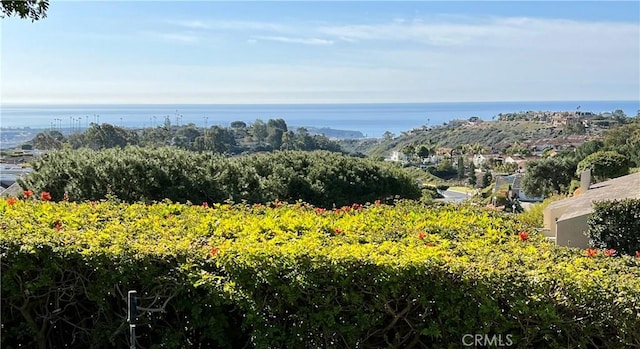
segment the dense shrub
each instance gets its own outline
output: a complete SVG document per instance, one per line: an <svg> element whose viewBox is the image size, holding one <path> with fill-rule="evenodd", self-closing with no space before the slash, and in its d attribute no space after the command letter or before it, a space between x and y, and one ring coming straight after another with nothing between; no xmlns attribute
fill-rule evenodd
<svg viewBox="0 0 640 349"><path fill-rule="evenodd" d="M616 178L628 174L629 170L629 159L625 156L615 151L598 151L588 156L578 163L577 168L577 173L581 173L585 169L590 168L592 174L599 182L609 178Z"/></svg>
<svg viewBox="0 0 640 349"><path fill-rule="evenodd" d="M640 346L640 261L630 257L587 256L583 251L554 246L537 234L518 233L518 224L508 216L467 206L429 206L400 202L395 205L350 206L326 211L302 204L236 205L217 204L210 208L169 203L153 204L38 202L32 199L16 201L0 200L2 271L2 348L31 347L50 348L103 348L126 347L125 299L127 289L138 290L142 314L137 333L140 348L226 347L285 348L406 348L410 347L459 348L463 334L474 333L512 335L515 346L522 348L620 348Z"/></svg>
<svg viewBox="0 0 640 349"><path fill-rule="evenodd" d="M594 210L589 218L588 223L589 227L588 234L591 244L598 248L614 249L620 253L635 255L636 251L640 251L640 199L626 199L622 200L604 201L594 203Z"/></svg>
<svg viewBox="0 0 640 349"><path fill-rule="evenodd" d="M150 148L129 147L122 149L111 149L96 151L86 149L55 152L47 155L33 164L33 172L21 182L23 188L50 192L54 200L60 200L69 192L71 201L98 200L111 195L127 202L146 201L160 201L167 198L175 202L218 203L230 200L234 202L263 203L275 200L294 202L300 200L324 207L341 206L357 202L363 203L391 197L408 198L419 198L421 193L416 183L402 170L386 164L325 151L311 152L289 151L230 158L212 154L191 152L172 148Z"/></svg>

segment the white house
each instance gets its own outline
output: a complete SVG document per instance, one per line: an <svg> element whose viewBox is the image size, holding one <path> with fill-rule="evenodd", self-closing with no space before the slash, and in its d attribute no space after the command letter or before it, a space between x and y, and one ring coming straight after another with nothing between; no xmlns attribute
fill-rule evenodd
<svg viewBox="0 0 640 349"><path fill-rule="evenodd" d="M385 159L385 161L401 162L405 162L408 160L407 156L403 153L399 151L393 151L390 157Z"/></svg>

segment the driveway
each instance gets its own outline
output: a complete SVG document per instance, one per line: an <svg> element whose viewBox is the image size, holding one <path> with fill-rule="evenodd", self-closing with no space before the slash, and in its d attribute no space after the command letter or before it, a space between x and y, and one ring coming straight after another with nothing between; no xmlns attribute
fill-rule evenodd
<svg viewBox="0 0 640 349"><path fill-rule="evenodd" d="M436 201L451 202L461 202L465 200L469 199L473 196L467 194L455 191L446 190L444 191L438 191L445 197L440 199L436 199Z"/></svg>

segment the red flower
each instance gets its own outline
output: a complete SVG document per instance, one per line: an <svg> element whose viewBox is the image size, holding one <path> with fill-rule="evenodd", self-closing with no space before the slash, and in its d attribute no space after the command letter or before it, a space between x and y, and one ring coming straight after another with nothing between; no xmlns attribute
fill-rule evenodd
<svg viewBox="0 0 640 349"><path fill-rule="evenodd" d="M43 201L47 201L51 200L51 196L49 192L42 192L41 195L41 200Z"/></svg>
<svg viewBox="0 0 640 349"><path fill-rule="evenodd" d="M597 255L598 254L598 250L596 249L586 249L586 253L588 257L593 257Z"/></svg>
<svg viewBox="0 0 640 349"><path fill-rule="evenodd" d="M14 205L18 200L16 198L12 197L8 198L7 201L8 205Z"/></svg>
<svg viewBox="0 0 640 349"><path fill-rule="evenodd" d="M216 256L218 255L220 251L219 248L216 247L216 248L211 249L210 254L211 252L211 255L215 257Z"/></svg>
<svg viewBox="0 0 640 349"><path fill-rule="evenodd" d="M209 208L209 206L207 202L203 202L202 205L203 207L208 208Z"/></svg>
<svg viewBox="0 0 640 349"><path fill-rule="evenodd" d="M636 251L636 257L639 258L640 258L640 251Z"/></svg>
<svg viewBox="0 0 640 349"><path fill-rule="evenodd" d="M360 210L364 207L361 204L355 203L353 204L352 205L352 209L356 210Z"/></svg>
<svg viewBox="0 0 640 349"><path fill-rule="evenodd" d="M337 208L333 210L335 214L338 214L342 212L343 211L339 208Z"/></svg>
<svg viewBox="0 0 640 349"><path fill-rule="evenodd" d="M326 211L326 209L324 208L316 208L315 212L318 214L324 214Z"/></svg>
<svg viewBox="0 0 640 349"><path fill-rule="evenodd" d="M421 240L423 240L426 236L427 235L423 232L421 232L418 234L418 238Z"/></svg>
<svg viewBox="0 0 640 349"><path fill-rule="evenodd" d="M335 234L339 235L343 233L343 230L338 228L335 228L334 230Z"/></svg>
<svg viewBox="0 0 640 349"><path fill-rule="evenodd" d="M614 249L608 249L603 252L604 254L605 255L611 257L609 256L614 256L616 254L616 250Z"/></svg>
<svg viewBox="0 0 640 349"><path fill-rule="evenodd" d="M24 192L23 190L23 195L27 198L31 197L32 195L33 197L33 191L31 190L25 190Z"/></svg>
<svg viewBox="0 0 640 349"><path fill-rule="evenodd" d="M528 232L524 231L523 232L519 232L519 239L520 241L524 241L528 240L529 234Z"/></svg>
<svg viewBox="0 0 640 349"><path fill-rule="evenodd" d="M377 206L381 205L381 200L375 200L374 204Z"/></svg>
<svg viewBox="0 0 640 349"><path fill-rule="evenodd" d="M62 225L60 221L58 220L56 220L54 224L54 228L58 231L60 231L62 229Z"/></svg>
<svg viewBox="0 0 640 349"><path fill-rule="evenodd" d="M342 209L343 211L348 213L351 209L351 207L349 206L343 206Z"/></svg>

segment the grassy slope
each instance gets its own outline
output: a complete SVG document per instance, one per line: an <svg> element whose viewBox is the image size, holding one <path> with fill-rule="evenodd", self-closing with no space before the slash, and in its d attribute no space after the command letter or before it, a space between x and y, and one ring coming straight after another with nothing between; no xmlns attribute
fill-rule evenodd
<svg viewBox="0 0 640 349"><path fill-rule="evenodd" d="M523 141L557 137L562 135L561 131L552 128L547 124L525 121L485 122L477 125L449 126L440 126L427 130L422 130L404 134L394 139L375 144L364 151L367 155L375 157L386 156L392 149L399 149L406 144L426 144L430 142L442 147L454 147L458 145L479 143L486 147L503 146Z"/></svg>

